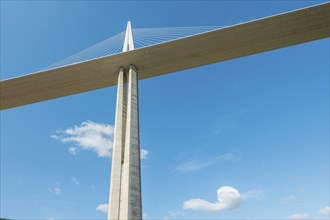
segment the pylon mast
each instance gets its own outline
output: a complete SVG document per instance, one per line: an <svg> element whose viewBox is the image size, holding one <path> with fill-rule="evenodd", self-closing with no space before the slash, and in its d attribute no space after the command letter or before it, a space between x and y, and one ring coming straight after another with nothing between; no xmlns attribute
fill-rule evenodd
<svg viewBox="0 0 330 220"><path fill-rule="evenodd" d="M134 65L130 65L126 70L123 66L119 69L116 111L114 138L112 161L112 166L108 213L108 220L116 220L120 219L125 220L135 219L139 220L142 219L141 179L140 156L139 120L138 89L138 79L137 70ZM134 45L132 31L130 22L128 22L126 32L123 48L123 52L129 51L134 49ZM128 68L128 73L125 72Z"/></svg>

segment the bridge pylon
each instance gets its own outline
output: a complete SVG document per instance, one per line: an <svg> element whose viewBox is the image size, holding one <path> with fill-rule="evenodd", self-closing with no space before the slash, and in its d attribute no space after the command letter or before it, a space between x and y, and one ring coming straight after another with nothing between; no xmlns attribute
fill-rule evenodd
<svg viewBox="0 0 330 220"><path fill-rule="evenodd" d="M112 160L112 166L108 213L108 220L113 220L142 219L141 179L140 154L139 120L138 87L138 79L137 70L134 65L130 65L127 73L124 67L119 68L117 95L115 126ZM130 22L128 22L126 32L123 48L123 52L129 51L134 49L133 37Z"/></svg>

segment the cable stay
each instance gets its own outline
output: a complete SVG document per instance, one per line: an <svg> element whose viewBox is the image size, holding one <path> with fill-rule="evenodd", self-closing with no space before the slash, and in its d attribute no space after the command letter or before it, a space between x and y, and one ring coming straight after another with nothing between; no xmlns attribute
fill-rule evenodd
<svg viewBox="0 0 330 220"><path fill-rule="evenodd" d="M218 29L224 26L200 26L198 27L176 27L154 28L132 28L132 33L134 40L134 45L135 49L141 48L179 39L199 34ZM121 53L123 52L123 48L125 37L126 32L124 31L116 35L106 39L79 52L70 56L51 65L41 70L47 70L65 66L74 64L90 60Z"/></svg>

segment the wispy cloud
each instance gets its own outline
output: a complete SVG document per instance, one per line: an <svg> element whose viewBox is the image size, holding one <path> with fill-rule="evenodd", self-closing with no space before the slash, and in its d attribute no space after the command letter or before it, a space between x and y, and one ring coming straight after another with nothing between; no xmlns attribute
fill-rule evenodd
<svg viewBox="0 0 330 220"><path fill-rule="evenodd" d="M287 201L294 201L298 199L294 196L292 195L291 195L290 195L286 198L284 199Z"/></svg>
<svg viewBox="0 0 330 220"><path fill-rule="evenodd" d="M234 113L229 113L222 115L223 116L219 119L218 120L213 131L206 135L207 136L214 136L219 135L226 131L230 131L235 129L239 124L239 120L241 116L245 114L247 112L246 110L242 110L242 111Z"/></svg>
<svg viewBox="0 0 330 220"><path fill-rule="evenodd" d="M99 204L96 208L96 210L102 212L106 214L108 213L108 203L103 203L105 204Z"/></svg>
<svg viewBox="0 0 330 220"><path fill-rule="evenodd" d="M175 210L176 211L169 211L168 214L170 216L163 216L162 220L163 219L164 220L168 220L173 218L174 219L179 219L179 218L184 216L184 212Z"/></svg>
<svg viewBox="0 0 330 220"><path fill-rule="evenodd" d="M255 190L250 190L244 193L243 196L244 199L249 199L262 200L264 197L264 192L260 190L257 190L253 189Z"/></svg>
<svg viewBox="0 0 330 220"><path fill-rule="evenodd" d="M180 216L184 216L184 213L182 211L178 211L176 210L174 211L169 211L168 214L172 217L176 217L176 218Z"/></svg>
<svg viewBox="0 0 330 220"><path fill-rule="evenodd" d="M330 207L328 206L324 208L321 208L319 211L320 216L321 215L326 215L330 216Z"/></svg>
<svg viewBox="0 0 330 220"><path fill-rule="evenodd" d="M287 196L285 199L284 197L283 204L285 205L291 203L299 201L298 200L298 198L296 196L291 195Z"/></svg>
<svg viewBox="0 0 330 220"><path fill-rule="evenodd" d="M80 183L76 177L71 177L71 181L76 185L80 185Z"/></svg>
<svg viewBox="0 0 330 220"><path fill-rule="evenodd" d="M197 171L212 165L222 162L230 161L234 162L238 161L242 159L242 156L233 154L234 153L229 153L227 154L221 155L211 158L207 158L189 161L187 161L178 165L174 168L173 173L181 174L190 172Z"/></svg>
<svg viewBox="0 0 330 220"><path fill-rule="evenodd" d="M56 187L52 188L49 190L52 194L57 195L61 195L62 194L62 190L60 188Z"/></svg>
<svg viewBox="0 0 330 220"><path fill-rule="evenodd" d="M68 152L73 155L76 155L78 151L78 147L69 147Z"/></svg>
<svg viewBox="0 0 330 220"><path fill-rule="evenodd" d="M243 203L244 199L243 197L238 190L230 186L222 186L224 187L220 187L217 191L217 201L213 203L199 198L195 199L191 199L183 203L183 209L200 210L200 211L211 212L226 210L232 210L236 209Z"/></svg>
<svg viewBox="0 0 330 220"><path fill-rule="evenodd" d="M81 150L85 150L92 151L96 152L99 157L105 157L110 158L112 152L113 144L114 126L109 124L102 123L98 123L88 120L83 122L79 125L75 125L64 130L58 130L50 137L66 144L74 144L68 148L68 152L73 155L75 155ZM141 158L146 159L149 152L145 149L141 149Z"/></svg>
<svg viewBox="0 0 330 220"><path fill-rule="evenodd" d="M297 214L293 214L289 217L292 219L306 219L310 217L311 216L307 213L295 213Z"/></svg>
<svg viewBox="0 0 330 220"><path fill-rule="evenodd" d="M144 149L141 149L140 151L140 155L141 159L146 159L149 153L148 150Z"/></svg>

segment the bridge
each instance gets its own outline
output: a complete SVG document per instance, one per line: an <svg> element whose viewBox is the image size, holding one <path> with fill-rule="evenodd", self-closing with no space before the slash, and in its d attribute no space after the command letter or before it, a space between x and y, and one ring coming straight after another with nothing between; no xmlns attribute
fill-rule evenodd
<svg viewBox="0 0 330 220"><path fill-rule="evenodd" d="M311 7L244 23L228 27L220 28L191 36L154 45L135 49L134 40L130 23L128 23L122 53L57 67L15 78L1 81L1 110L38 102L111 86L118 85L115 131L112 170L109 214L108 219L142 219L140 176L138 96L138 80L223 61L272 50L329 37L329 24L330 4L327 3Z"/></svg>

